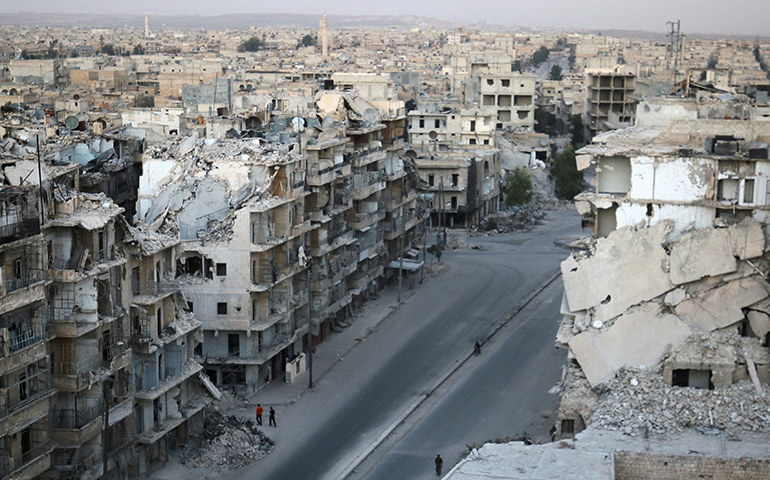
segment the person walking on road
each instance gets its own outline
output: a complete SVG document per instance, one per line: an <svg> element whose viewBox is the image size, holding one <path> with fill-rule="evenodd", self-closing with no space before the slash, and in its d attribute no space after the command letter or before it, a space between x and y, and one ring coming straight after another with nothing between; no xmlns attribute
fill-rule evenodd
<svg viewBox="0 0 770 480"><path fill-rule="evenodd" d="M269 414L269 426L273 426L277 428L277 426L275 416L275 411L273 407L270 407Z"/></svg>
<svg viewBox="0 0 770 480"><path fill-rule="evenodd" d="M441 476L442 469L443 467L443 460L438 453L435 459L435 464L436 474L437 476Z"/></svg>
<svg viewBox="0 0 770 480"><path fill-rule="evenodd" d="M262 422L263 408L259 403L256 410L256 418L257 424L258 426L262 426Z"/></svg>

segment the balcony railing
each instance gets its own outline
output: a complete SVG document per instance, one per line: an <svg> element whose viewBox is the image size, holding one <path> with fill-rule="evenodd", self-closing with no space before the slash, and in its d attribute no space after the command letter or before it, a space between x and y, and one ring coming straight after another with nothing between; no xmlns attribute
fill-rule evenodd
<svg viewBox="0 0 770 480"><path fill-rule="evenodd" d="M173 281L164 281L160 282L140 282L138 285L134 283L134 295L162 296L180 291L180 283Z"/></svg>
<svg viewBox="0 0 770 480"><path fill-rule="evenodd" d="M16 290L26 287L42 280L42 276L41 272L37 271L33 271L26 275L20 277L14 278L9 279L5 281L5 285L6 295Z"/></svg>
<svg viewBox="0 0 770 480"><path fill-rule="evenodd" d="M22 349L26 348L46 339L47 337L47 331L44 325L32 325L26 329L18 331L14 331L17 333L10 332L8 344L10 352L14 353Z"/></svg>
<svg viewBox="0 0 770 480"><path fill-rule="evenodd" d="M58 480L79 480L90 469L101 463L102 457L102 451L99 449L87 457L82 457L80 453L74 449L58 449L54 451L53 465L59 470Z"/></svg>
<svg viewBox="0 0 770 480"><path fill-rule="evenodd" d="M23 217L21 221L15 223L0 225L0 244L10 243L11 242L36 235L40 233L40 221L36 214L35 216Z"/></svg>
<svg viewBox="0 0 770 480"><path fill-rule="evenodd" d="M99 404L92 407L79 409L54 409L52 413L52 424L54 429L80 429L101 416L103 412L103 405Z"/></svg>
<svg viewBox="0 0 770 480"><path fill-rule="evenodd" d="M106 444L108 453L111 455L118 453L131 444L136 441L137 437L136 428L136 423L133 417L131 416L120 421L108 429L106 433Z"/></svg>
<svg viewBox="0 0 770 480"><path fill-rule="evenodd" d="M357 173L353 175L353 189L360 189L383 182L384 180L383 174L379 171L375 171L375 172Z"/></svg>

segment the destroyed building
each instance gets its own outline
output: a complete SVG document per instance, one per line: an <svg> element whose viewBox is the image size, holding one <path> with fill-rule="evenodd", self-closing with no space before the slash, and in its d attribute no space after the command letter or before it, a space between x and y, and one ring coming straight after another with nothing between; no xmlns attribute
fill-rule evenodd
<svg viewBox="0 0 770 480"><path fill-rule="evenodd" d="M149 149L145 155L141 195L154 195L154 201L139 206L142 219L160 233L173 235L181 241L175 267L176 275L188 300L187 309L195 313L203 324L204 340L201 354L207 366L207 373L217 384L250 384L253 388L282 374L287 361L302 350L301 342L309 323L307 297L299 294L307 290L308 260L304 250L304 235L310 231L310 221L305 215L305 160L287 146L264 144L258 139L248 140L201 141L192 136L180 143L171 142Z"/></svg>
<svg viewBox="0 0 770 480"><path fill-rule="evenodd" d="M725 120L723 111L736 105L683 99L650 99L638 105L636 126L596 136L592 144L578 151L578 169L596 168L595 189L575 197L585 225L594 225L595 237L573 244L575 251L561 266L565 290L562 312L565 316L556 343L569 349L569 361L558 389L562 395L556 436L569 437L587 427L621 431L629 435L663 434L690 429L715 433L768 432L767 412L770 407L765 392L770 381L770 286L768 282L768 184L770 122Z"/></svg>
<svg viewBox="0 0 770 480"><path fill-rule="evenodd" d="M166 296L153 297L146 288L159 288L160 282L142 285L143 291L132 289L132 265L158 257L169 260L175 241L140 232L127 224L123 208L103 193L88 193L81 191L83 162L71 161L67 153L96 160L89 147L105 146L98 137L83 143L78 137L65 144L50 143L40 150L47 152L36 157L37 143L45 140L44 132L27 129L8 131L2 161L2 209L0 215L2 239L2 319L4 372L1 468L3 473L18 478L89 478L146 471L150 461L166 460L166 446L186 440L188 420L208 403L217 389L204 387L208 379L199 378L194 386L190 380L201 367L191 360L201 326L189 312L175 313L175 296L169 306ZM129 314L142 311L140 305L164 307L167 317L162 329L153 336L140 321L130 322ZM160 382L152 383L152 372L145 373L141 349L137 367L132 346L161 352ZM123 162L122 139L115 139L116 154L111 143L103 165L133 166L133 149L127 150L129 162ZM154 343L135 342L148 334Z"/></svg>
<svg viewBox="0 0 770 480"><path fill-rule="evenodd" d="M201 319L204 341L199 353L207 376L216 384L247 385L255 391L277 377L291 381L305 370L305 351L352 315L352 309L383 288L388 264L420 239L426 213L414 189L416 174L409 176L399 153L402 147L405 122L404 108L387 104L377 108L354 93L320 92L316 99L318 116L306 130L304 119L292 120L293 132L269 133L288 142L274 143L258 138L199 139L193 136L156 145L145 152L137 218L153 232L170 235L180 240L176 257L176 277L188 302L186 308Z"/></svg>
<svg viewBox="0 0 770 480"><path fill-rule="evenodd" d="M130 344L133 351L133 376L136 381L134 411L136 417L138 454L132 462L130 471L134 475L150 474L150 462L167 462L171 448L190 443L190 434L199 429L203 422L201 411L219 394L203 373L203 366L194 359L194 355L200 352L203 337L200 323L188 308L175 275L175 250L180 242L175 238L126 225L127 234L124 243L128 261L125 282L131 286L123 292L125 302L130 305L129 320L131 324Z"/></svg>

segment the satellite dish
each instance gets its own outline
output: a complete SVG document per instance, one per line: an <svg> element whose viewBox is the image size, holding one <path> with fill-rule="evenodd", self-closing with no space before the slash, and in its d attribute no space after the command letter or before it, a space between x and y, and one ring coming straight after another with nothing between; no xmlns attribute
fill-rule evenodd
<svg viewBox="0 0 770 480"><path fill-rule="evenodd" d="M334 121L332 117L325 117L322 122L322 126L325 128L329 128L333 126Z"/></svg>
<svg viewBox="0 0 770 480"><path fill-rule="evenodd" d="M372 108L368 108L363 112L363 116L365 120L366 121L372 123L379 121L380 117L379 112L376 110Z"/></svg>
<svg viewBox="0 0 770 480"><path fill-rule="evenodd" d="M436 140L438 137L438 135L436 131L431 130L428 135L431 140Z"/></svg>
<svg viewBox="0 0 770 480"><path fill-rule="evenodd" d="M304 130L305 122L304 118L298 117L294 117L292 120L293 130L296 132L300 132Z"/></svg>
<svg viewBox="0 0 770 480"><path fill-rule="evenodd" d="M541 146L547 146L548 142L548 140L544 138L541 138L540 141Z"/></svg>
<svg viewBox="0 0 770 480"><path fill-rule="evenodd" d="M417 158L417 153L413 150L410 149L405 152L404 156L411 159Z"/></svg>
<svg viewBox="0 0 770 480"><path fill-rule="evenodd" d="M65 119L64 124L69 130L73 130L77 128L79 124L79 119L75 116L69 116Z"/></svg>
<svg viewBox="0 0 770 480"><path fill-rule="evenodd" d="M80 99L80 95L79 94L75 94L73 97L74 100L78 100Z"/></svg>

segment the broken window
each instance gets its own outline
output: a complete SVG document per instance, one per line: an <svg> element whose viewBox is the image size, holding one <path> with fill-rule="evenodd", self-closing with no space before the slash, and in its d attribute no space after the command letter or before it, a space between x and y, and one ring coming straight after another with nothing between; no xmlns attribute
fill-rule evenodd
<svg viewBox="0 0 770 480"><path fill-rule="evenodd" d="M743 203L750 204L754 204L754 191L755 179L746 179L744 182L744 188Z"/></svg>
<svg viewBox="0 0 770 480"><path fill-rule="evenodd" d="M487 85L492 86L494 85L494 80L492 79L487 79L486 81Z"/></svg>
<svg viewBox="0 0 770 480"><path fill-rule="evenodd" d="M469 144L472 145L476 145L477 143L475 138L471 138L470 140L469 138Z"/></svg>
<svg viewBox="0 0 770 480"><path fill-rule="evenodd" d="M440 119L436 119L435 121L434 119L434 128L440 128L441 126L441 121Z"/></svg>
<svg viewBox="0 0 770 480"><path fill-rule="evenodd" d="M739 192L739 187L740 183L738 179L722 179L718 181L717 196L717 200L736 201L737 203Z"/></svg>
<svg viewBox="0 0 770 480"><path fill-rule="evenodd" d="M561 434L562 436L569 435L574 435L574 423L575 423L573 419L564 419L561 423Z"/></svg>
<svg viewBox="0 0 770 480"><path fill-rule="evenodd" d="M430 186L434 186L435 182L435 175L433 174L429 174L428 177L428 183Z"/></svg>
<svg viewBox="0 0 770 480"><path fill-rule="evenodd" d="M711 370L679 369L674 369L672 372L672 386L689 387L713 390L714 386L712 380L712 374Z"/></svg>
<svg viewBox="0 0 770 480"><path fill-rule="evenodd" d="M458 186L459 180L459 174L452 174L451 186L456 187Z"/></svg>
<svg viewBox="0 0 770 480"><path fill-rule="evenodd" d="M456 196L452 196L451 199L451 209L453 209L453 210L457 209L457 198Z"/></svg>
<svg viewBox="0 0 770 480"><path fill-rule="evenodd" d="M510 87L510 79L502 79L501 82L502 86L505 87Z"/></svg>
<svg viewBox="0 0 770 480"><path fill-rule="evenodd" d="M631 166L629 157L613 156L615 157L600 157L597 170L598 186L598 193L610 193L625 194L630 190L631 182Z"/></svg>
<svg viewBox="0 0 770 480"><path fill-rule="evenodd" d="M227 274L227 264L225 263L217 263L216 266L216 275L219 276L226 276Z"/></svg>
<svg viewBox="0 0 770 480"><path fill-rule="evenodd" d="M420 128L424 128L425 126L425 120L421 118L419 121L419 126Z"/></svg>
<svg viewBox="0 0 770 480"><path fill-rule="evenodd" d="M228 307L226 302L218 302L217 305L217 313L220 315L227 315Z"/></svg>
<svg viewBox="0 0 770 480"><path fill-rule="evenodd" d="M470 123L470 131L475 131L476 127L476 122L475 120L471 120Z"/></svg>
<svg viewBox="0 0 770 480"><path fill-rule="evenodd" d="M235 333L236 334L230 333L232 334L228 334L228 356L239 356L240 345L240 341L239 334Z"/></svg>

